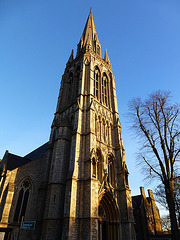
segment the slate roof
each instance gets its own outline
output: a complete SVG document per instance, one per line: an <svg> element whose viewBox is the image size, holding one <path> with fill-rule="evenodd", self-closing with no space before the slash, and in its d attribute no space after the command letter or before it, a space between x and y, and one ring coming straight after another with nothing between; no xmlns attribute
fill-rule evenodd
<svg viewBox="0 0 180 240"><path fill-rule="evenodd" d="M142 195L135 195L137 196L132 196L132 201L134 209L135 208L140 208L141 204L141 201L143 197ZM150 197L146 197L147 200L150 204L150 199L151 201Z"/></svg>
<svg viewBox="0 0 180 240"><path fill-rule="evenodd" d="M6 152L2 161L1 160L0 168L2 168L1 170L3 169L3 165L6 161L7 165L7 167L6 169L11 171L16 168L24 165L38 158L42 157L45 153L48 147L48 142L44 144L30 153L23 157L10 153L7 150Z"/></svg>
<svg viewBox="0 0 180 240"><path fill-rule="evenodd" d="M34 160L43 156L45 153L48 147L48 143L50 142L47 142L41 146L30 153L24 156L24 158L27 158L31 160Z"/></svg>
<svg viewBox="0 0 180 240"><path fill-rule="evenodd" d="M20 157L20 156L9 153L8 152L7 161L7 170L11 170L10 171L16 168L26 164L27 163L31 161L32 160L26 159L28 158Z"/></svg>

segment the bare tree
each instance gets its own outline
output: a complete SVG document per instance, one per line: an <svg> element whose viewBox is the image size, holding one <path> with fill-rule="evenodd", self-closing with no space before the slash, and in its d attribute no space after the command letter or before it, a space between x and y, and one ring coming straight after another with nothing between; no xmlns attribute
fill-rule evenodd
<svg viewBox="0 0 180 240"><path fill-rule="evenodd" d="M175 104L171 104L170 99L170 93L165 91L160 91L160 90L153 93L143 102L140 98L132 99L129 105L129 112L131 119L131 128L135 129L136 136L140 139L141 146L139 158L148 172L146 170L145 173L151 178L158 178L164 186L166 199L170 215L171 224L172 240L178 240L178 227L175 208L174 187L175 176L178 176L179 171L178 167L180 154L180 146L179 139L180 135L179 114L179 105Z"/></svg>
<svg viewBox="0 0 180 240"><path fill-rule="evenodd" d="M174 193L175 205L176 215L179 222L179 228L180 226L180 177L175 177L174 184ZM161 184L157 186L154 193L156 201L161 204L164 208L168 210L168 206L167 204L165 191L164 186L161 182Z"/></svg>
<svg viewBox="0 0 180 240"><path fill-rule="evenodd" d="M162 216L161 219L162 229L164 233L169 234L171 233L171 226L170 219L168 215L164 215L166 216Z"/></svg>
<svg viewBox="0 0 180 240"><path fill-rule="evenodd" d="M174 194L175 206L176 216L178 220L179 226L179 235L180 233L180 177L176 177L174 183ZM156 187L154 194L156 201L161 204L164 208L168 210L168 206L167 204L165 191L164 186L165 185L161 184ZM168 215L161 218L162 227L163 229L163 223L165 227L168 219L169 227L170 225L170 219ZM168 231L167 232L168 234Z"/></svg>

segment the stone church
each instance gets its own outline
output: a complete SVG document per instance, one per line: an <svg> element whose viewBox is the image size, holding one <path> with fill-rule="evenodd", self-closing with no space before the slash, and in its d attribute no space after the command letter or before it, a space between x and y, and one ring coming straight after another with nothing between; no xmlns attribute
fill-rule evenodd
<svg viewBox="0 0 180 240"><path fill-rule="evenodd" d="M67 63L62 79L55 116L52 125L49 141L37 149L23 157L6 152L1 162L0 201L0 239L9 240L113 240L135 240L131 194L128 181L128 172L123 144L117 104L115 81L107 51L106 51L103 59L100 46L91 9L83 33L77 46L77 52L75 58L72 52Z"/></svg>

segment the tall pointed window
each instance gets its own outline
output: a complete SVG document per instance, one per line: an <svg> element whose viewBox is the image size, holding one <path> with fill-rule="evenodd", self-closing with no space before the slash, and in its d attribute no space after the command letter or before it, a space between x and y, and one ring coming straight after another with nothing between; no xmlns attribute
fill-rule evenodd
<svg viewBox="0 0 180 240"><path fill-rule="evenodd" d="M99 101L100 91L100 72L98 68L96 67L94 71L94 95Z"/></svg>
<svg viewBox="0 0 180 240"><path fill-rule="evenodd" d="M14 217L14 222L18 222L20 223L22 219L25 215L26 210L29 196L30 190L30 185L31 187L29 180L26 179L21 185L20 189L17 203Z"/></svg>
<svg viewBox="0 0 180 240"><path fill-rule="evenodd" d="M102 103L106 105L107 107L109 104L109 94L108 90L109 92L108 80L107 75L104 73L102 77L101 86L101 90L102 94L101 99L102 99Z"/></svg>
<svg viewBox="0 0 180 240"><path fill-rule="evenodd" d="M92 164L93 170L92 168L93 172L92 170L92 176L96 178L96 162L94 157L92 160Z"/></svg>

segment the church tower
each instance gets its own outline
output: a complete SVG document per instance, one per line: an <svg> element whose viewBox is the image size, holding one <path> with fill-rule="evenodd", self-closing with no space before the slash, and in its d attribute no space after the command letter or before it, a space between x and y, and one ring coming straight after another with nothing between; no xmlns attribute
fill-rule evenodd
<svg viewBox="0 0 180 240"><path fill-rule="evenodd" d="M101 46L97 34L91 9L81 38L77 48L77 53L75 59L72 51L62 77L56 112L52 125L48 153L49 163L48 186L42 233L42 240L54 240L58 239L69 240L130 240L135 239L133 224L133 217L131 195L128 180L128 170L126 164L121 132L121 125L119 120L116 94L115 81L110 61L106 49L104 58L102 58L101 51Z"/></svg>

